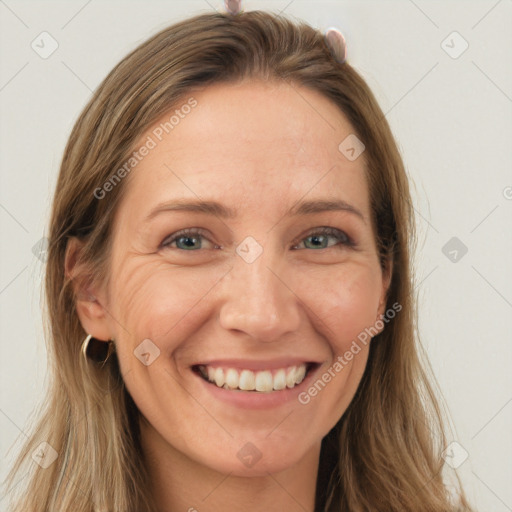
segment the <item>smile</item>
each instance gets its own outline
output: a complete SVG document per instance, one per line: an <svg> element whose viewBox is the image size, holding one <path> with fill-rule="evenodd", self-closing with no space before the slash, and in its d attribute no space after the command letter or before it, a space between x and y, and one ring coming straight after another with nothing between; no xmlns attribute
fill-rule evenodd
<svg viewBox="0 0 512 512"><path fill-rule="evenodd" d="M303 381L314 363L303 363L297 365L280 368L259 370L255 371L247 369L238 369L236 368L205 365L198 365L194 368L203 379L219 388L235 391L249 391L266 393L288 389L292 389Z"/></svg>

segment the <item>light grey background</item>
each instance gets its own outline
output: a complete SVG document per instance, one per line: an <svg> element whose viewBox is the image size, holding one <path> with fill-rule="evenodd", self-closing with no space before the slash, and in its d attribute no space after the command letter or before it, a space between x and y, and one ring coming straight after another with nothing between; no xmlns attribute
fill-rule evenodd
<svg viewBox="0 0 512 512"><path fill-rule="evenodd" d="M401 148L414 188L420 244L415 266L421 301L420 331L456 427L455 460L470 455L458 469L471 499L479 511L503 512L512 510L512 373L512 349L510 323L512 316L512 165L512 75L510 63L512 44L512 0L466 1L368 1L257 0L245 2L245 10L266 9L300 18L323 30L334 25L342 30L348 43L348 59L366 78L385 112ZM43 265L32 249L44 235L54 185L64 146L74 121L98 84L121 58L155 32L187 16L222 8L222 1L209 0L125 1L0 1L1 29L1 184L0 207L1 241L0 293L1 323L0 478L4 479L16 447L7 452L19 434L23 438L32 409L43 398L46 370L46 351L42 335L40 299ZM30 46L46 30L60 45L53 54L44 60ZM455 246L443 246L456 236ZM469 249L462 256L461 242Z"/></svg>

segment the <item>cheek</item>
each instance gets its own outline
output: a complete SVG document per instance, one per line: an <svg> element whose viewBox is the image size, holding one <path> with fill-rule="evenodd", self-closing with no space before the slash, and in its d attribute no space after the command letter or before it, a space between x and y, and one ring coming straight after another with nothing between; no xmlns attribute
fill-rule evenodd
<svg viewBox="0 0 512 512"><path fill-rule="evenodd" d="M317 429L325 435L337 422L349 405L359 385L366 366L371 338L365 331L376 323L382 283L380 267L366 262L352 262L337 269L327 268L315 273L314 277L305 273L301 279L300 295L309 310L313 312L309 317L316 331L323 335L331 352L331 357L320 370L315 379L299 397L299 402L315 418Z"/></svg>
<svg viewBox="0 0 512 512"><path fill-rule="evenodd" d="M173 400L187 402L187 395L180 396L181 386L175 386L175 379L180 370L180 359L186 355L190 349L188 341L208 318L206 308L208 294L222 278L227 269L219 268L212 272L191 268L170 267L168 263L159 261L145 261L141 264L135 260L118 267L112 279L110 312L113 319L113 327L118 333L117 353L121 371L127 388L143 414L154 421L162 418L162 407L159 401L163 389L174 389Z"/></svg>
<svg viewBox="0 0 512 512"><path fill-rule="evenodd" d="M327 268L310 276L306 273L301 276L301 283L298 295L315 314L311 316L312 321L316 319L316 329L328 339L334 353L338 354L345 351L350 344L367 328L373 325L377 318L382 282L379 268L365 263L358 264L352 263L336 270Z"/></svg>
<svg viewBox="0 0 512 512"><path fill-rule="evenodd" d="M130 343L125 343L123 348L132 350L146 338L155 342L161 350L172 351L175 347L172 340L176 340L176 345L183 336L183 330L191 326L197 327L198 322L202 322L205 318L199 318L200 313L204 308L202 304L210 291L222 278L226 271L223 267L211 271L190 267L171 267L168 263L160 261L145 261L142 265L135 262L118 269L116 273L112 293L113 301L112 308L121 338L130 338Z"/></svg>

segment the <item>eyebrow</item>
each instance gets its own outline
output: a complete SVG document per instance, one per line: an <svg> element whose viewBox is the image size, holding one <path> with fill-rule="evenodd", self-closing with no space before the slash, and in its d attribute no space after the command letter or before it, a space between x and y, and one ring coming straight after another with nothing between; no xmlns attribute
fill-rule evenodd
<svg viewBox="0 0 512 512"><path fill-rule="evenodd" d="M235 210L215 201L188 201L179 200L160 204L152 210L144 220L146 222L150 220L160 213L170 211L181 211L203 213L225 219L231 219L237 216L236 210ZM300 216L331 211L344 211L355 215L361 218L363 222L366 222L364 216L360 210L343 200L337 199L317 199L319 200L303 201L298 203L288 210L285 215L290 216Z"/></svg>

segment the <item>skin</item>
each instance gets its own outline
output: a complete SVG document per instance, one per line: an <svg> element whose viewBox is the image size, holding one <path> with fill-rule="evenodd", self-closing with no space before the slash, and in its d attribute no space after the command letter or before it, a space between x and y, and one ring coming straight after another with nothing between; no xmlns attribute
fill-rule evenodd
<svg viewBox="0 0 512 512"><path fill-rule="evenodd" d="M126 180L127 192L116 213L109 283L87 290L91 295L78 299L77 310L84 329L100 340L114 339L125 384L141 413L141 435L155 496L161 511L217 512L225 509L258 511L313 511L316 480L321 441L346 410L360 382L367 360L369 343L305 406L294 400L273 408L243 411L212 396L190 366L205 359L230 358L268 360L287 356L320 362L315 379L320 377L383 312L390 274L381 270L373 231L363 155L351 163L338 149L339 143L354 131L344 116L326 97L303 87L251 80L236 84L219 84L193 92L198 104L137 166ZM173 211L158 214L148 222L143 221L158 204L177 199L217 201L236 211L236 217L227 219L205 213ZM333 199L344 200L360 212L362 217L348 211L330 211L291 217L285 212L300 200ZM187 251L183 242L161 247L166 238L184 228L203 228L204 236ZM249 264L234 250L249 235L264 249L257 259ZM143 339L150 339L161 353L148 367L133 355ZM356 242L354 248L341 243L346 239L330 235L316 246L310 236L324 226L340 229ZM250 441L262 455L260 461L248 468L236 455ZM166 115L154 125L170 118Z"/></svg>

